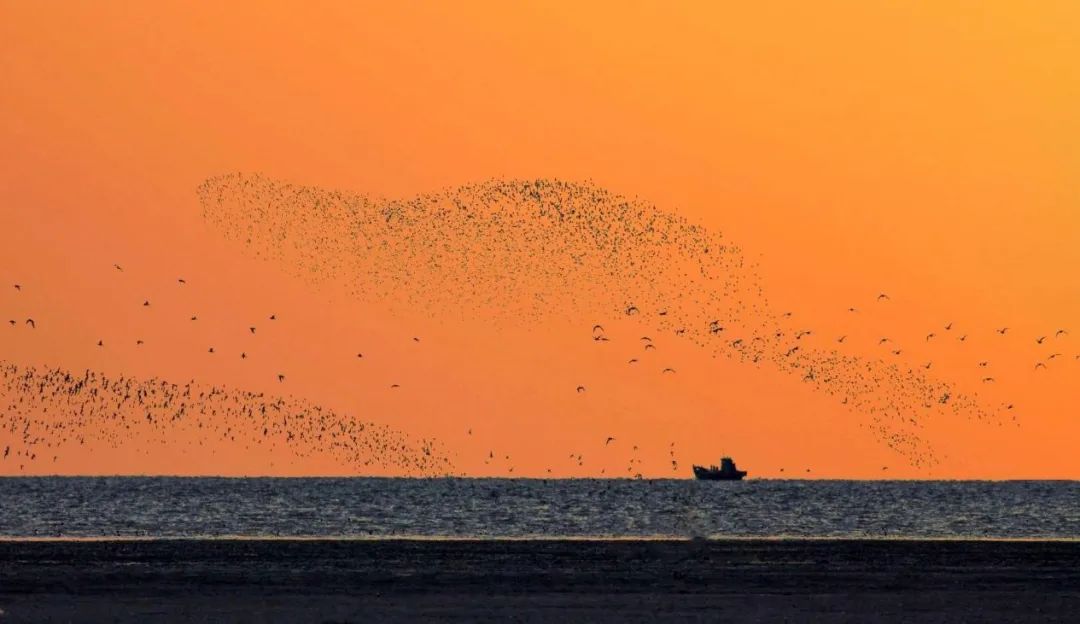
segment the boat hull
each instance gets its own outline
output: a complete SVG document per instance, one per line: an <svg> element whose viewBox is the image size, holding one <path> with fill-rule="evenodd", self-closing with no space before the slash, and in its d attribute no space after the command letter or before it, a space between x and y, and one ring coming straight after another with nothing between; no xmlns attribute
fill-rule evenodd
<svg viewBox="0 0 1080 624"><path fill-rule="evenodd" d="M736 470L728 471L704 467L695 465L693 468L694 475L697 480L722 481L737 481L741 480L748 474L747 471Z"/></svg>

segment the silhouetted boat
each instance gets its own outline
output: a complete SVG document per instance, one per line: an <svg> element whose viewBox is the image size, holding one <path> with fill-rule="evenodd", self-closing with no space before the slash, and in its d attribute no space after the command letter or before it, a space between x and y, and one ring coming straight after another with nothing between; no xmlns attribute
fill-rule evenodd
<svg viewBox="0 0 1080 624"><path fill-rule="evenodd" d="M715 466L705 467L694 465L693 470L696 479L701 480L741 480L749 473L737 469L733 460L729 457L722 457L720 467Z"/></svg>

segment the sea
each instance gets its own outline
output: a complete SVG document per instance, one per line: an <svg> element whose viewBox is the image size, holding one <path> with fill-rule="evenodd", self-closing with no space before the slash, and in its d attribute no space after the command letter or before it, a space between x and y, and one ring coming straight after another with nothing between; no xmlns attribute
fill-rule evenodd
<svg viewBox="0 0 1080 624"><path fill-rule="evenodd" d="M0 477L0 539L231 538L442 539L612 539L843 538L904 539L1080 539L1080 481L934 481L750 480L739 482L705 482L689 480L528 479L63 477Z"/></svg>

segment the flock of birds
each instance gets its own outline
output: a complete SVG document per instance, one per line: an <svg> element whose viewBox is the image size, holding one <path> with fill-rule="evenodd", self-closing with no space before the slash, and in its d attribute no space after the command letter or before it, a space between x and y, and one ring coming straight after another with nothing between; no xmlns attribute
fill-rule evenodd
<svg viewBox="0 0 1080 624"><path fill-rule="evenodd" d="M191 381L179 385L159 378L113 377L88 369L78 372L63 369L23 366L0 359L0 472L7 468L21 472L56 462L64 451L75 446L93 450L120 448L133 443L149 456L154 440L164 446L194 444L214 453L218 443L246 450L260 446L283 465L311 457L332 458L340 465L361 470L377 468L391 473L418 476L442 475L454 471L450 457L435 439L413 437L391 426L362 420L295 397L284 397ZM49 331L30 316L20 320L8 318L8 325L44 335ZM207 357L226 356L210 345L205 351ZM144 348L145 340L131 336L135 348ZM286 373L279 372L274 375L278 384L286 383ZM260 328L251 324L243 332L255 336ZM245 361L249 357L246 351L229 354ZM139 306L153 310L153 303L145 298ZM97 339L94 348L106 349L106 340ZM124 266L115 263L110 270L123 274ZM187 279L176 278L177 287L187 287ZM22 294L25 286L13 283L15 293ZM277 314L268 314L267 322L277 322ZM198 314L190 315L189 322L199 321Z"/></svg>
<svg viewBox="0 0 1080 624"><path fill-rule="evenodd" d="M927 364L905 364L903 349L886 337L880 338L881 356L854 355L846 335L823 339L813 328L797 326L792 314L775 311L765 295L757 267L723 236L649 204L615 195L593 184L548 180L494 180L401 199L386 200L281 182L257 175L234 174L207 180L199 189L205 220L223 236L313 282L345 284L355 296L424 311L435 317L486 318L492 323L531 324L549 316L590 321L591 339L602 345L612 340L603 329L604 319L631 318L645 329L638 342L642 354L628 358L629 365L643 366L661 336L679 338L718 356L758 366L770 366L791 374L867 418L866 425L880 441L918 467L932 467L942 460L924 431L928 419L946 416L997 424L1017 420L1013 404L980 398L978 390L966 393ZM926 334L927 343L955 330L951 323ZM882 293L863 306L890 306L890 295ZM1039 370L1064 355L1053 353L1035 365ZM657 375L676 375L675 368L657 366ZM584 380L570 390L585 394L590 385ZM985 385L997 381L988 372L981 377ZM1061 340L1069 334L1064 329L1051 334ZM844 306L854 315L860 308Z"/></svg>
<svg viewBox="0 0 1080 624"><path fill-rule="evenodd" d="M713 356L783 370L867 418L865 425L879 440L916 467L932 467L942 460L922 430L929 419L947 416L999 423L1016 418L1012 403L991 403L938 376L930 363L905 365L902 349L886 336L876 342L882 356L851 354L846 334L827 339L770 306L755 266L719 234L640 201L626 199L591 184L546 180L518 181L494 180L395 201L284 183L256 175L235 174L207 180L198 190L205 220L226 238L314 283L345 283L355 297L426 312L435 317L485 318L494 323L530 324L554 316L577 322L590 318L589 339L599 345L626 339L637 353L626 360L629 366L647 366L662 337L685 340ZM128 432L149 428L164 436L168 427L195 427L209 436L232 436L262 431L251 443L283 444L300 455L321 449L360 465L393 465L413 473L452 472L451 464L430 439L411 443L405 434L298 401L189 382L179 387L160 380L110 379L98 373L31 369L7 363L0 367L1 430L20 437L15 457L23 463L45 457L68 436L82 444L94 436L114 445ZM608 334L603 319L629 319L642 328L642 335L622 339ZM926 344L952 334L961 344L968 339L949 323L925 335ZM1069 332L1064 327L1037 338L1038 346L1066 340ZM32 407L68 414L69 420L33 417ZM1054 350L1034 365L1037 371L1066 356ZM35 319L9 319L9 324L37 331ZM641 475L636 446L626 472ZM890 295L882 293L865 305L890 305ZM655 365L657 375L678 375L674 367ZM672 471L680 469L673 442L669 451ZM571 389L581 395L590 391L586 379ZM988 371L980 380L989 385L997 380ZM572 453L568 459L582 466L582 454ZM497 461L493 449L484 463ZM616 443L617 432L602 444Z"/></svg>
<svg viewBox="0 0 1080 624"><path fill-rule="evenodd" d="M0 462L14 462L21 472L34 463L54 463L67 445L87 446L92 449L117 448L137 439L148 455L153 440L167 446L185 438L200 446L221 441L249 448L261 444L283 462L314 455L329 456L345 465L359 468L376 466L410 474L445 474L451 462L433 439L416 440L389 426L368 422L295 398L276 397L191 381L179 385L155 378L110 377L87 369L79 374L61 369L28 368L0 360L0 397L3 410L0 431L8 442L4 444Z"/></svg>

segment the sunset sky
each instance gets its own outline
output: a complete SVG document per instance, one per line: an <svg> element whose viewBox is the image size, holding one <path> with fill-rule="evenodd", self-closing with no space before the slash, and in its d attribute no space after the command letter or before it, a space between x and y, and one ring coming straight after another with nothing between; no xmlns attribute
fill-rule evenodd
<svg viewBox="0 0 1080 624"><path fill-rule="evenodd" d="M460 471L471 475L578 476L625 476L630 444L639 445L644 475L689 477L689 466L730 454L754 477L1080 478L1080 160L1080 4L1073 2L888 2L844 1L733 3L379 3L37 3L0 1L0 361L213 384L296 396L442 442ZM195 190L206 178L244 171L318 187L400 198L492 178L586 180L723 232L757 263L771 303L823 336L856 335L851 353L883 358L873 338L887 335L906 349L901 361L913 367L933 359L942 376L989 401L1014 403L1019 425L941 421L927 432L947 459L931 472L912 467L865 431L865 418L786 374L709 357L671 336L664 345L678 378L636 377L592 348L589 318L492 328L483 317L464 322L389 311L380 301L358 301L339 288L297 280L280 266L252 258L206 225ZM120 449L67 446L55 462L26 469L0 462L0 474L353 474L356 470L319 456L291 462L214 442L199 452L137 437ZM634 338L640 328L615 318L607 333ZM206 357L209 344L222 353L250 352L250 360ZM666 458L673 442L684 469L674 474ZM989 361L996 384L984 384L979 361ZM952 342L924 340L933 331Z"/></svg>

